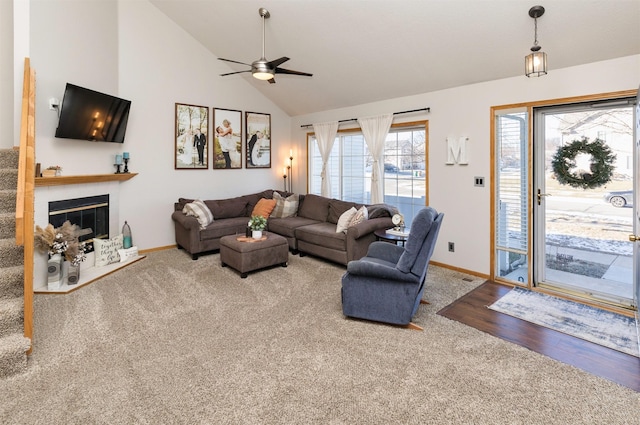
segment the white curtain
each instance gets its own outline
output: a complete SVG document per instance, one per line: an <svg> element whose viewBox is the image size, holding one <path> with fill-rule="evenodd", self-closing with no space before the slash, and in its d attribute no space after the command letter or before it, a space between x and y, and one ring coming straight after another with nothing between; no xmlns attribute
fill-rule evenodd
<svg viewBox="0 0 640 425"><path fill-rule="evenodd" d="M330 153L337 133L338 125L337 121L324 123L313 124L315 135L323 162L321 174L321 195L325 197L331 197L331 191L330 176L327 172L327 165Z"/></svg>
<svg viewBox="0 0 640 425"><path fill-rule="evenodd" d="M384 143L392 122L393 114L383 115L359 119L357 120L362 130L365 140L373 158L371 181L371 204L384 202L383 179L383 165Z"/></svg>

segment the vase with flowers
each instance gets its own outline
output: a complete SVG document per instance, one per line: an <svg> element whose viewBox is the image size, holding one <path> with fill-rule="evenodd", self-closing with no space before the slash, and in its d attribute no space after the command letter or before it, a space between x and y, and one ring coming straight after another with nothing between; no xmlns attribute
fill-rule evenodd
<svg viewBox="0 0 640 425"><path fill-rule="evenodd" d="M267 219L260 215L252 215L248 223L249 228L252 230L252 239L258 239L262 238L262 231L266 229L267 223Z"/></svg>
<svg viewBox="0 0 640 425"><path fill-rule="evenodd" d="M34 246L38 251L48 254L48 281L47 285L49 290L59 288L63 281L63 260L69 261L69 267L73 269L73 275L75 278L71 284L76 283L79 276L79 271L80 265L86 258L86 247L84 242L80 242L78 238L79 232L79 226L70 223L70 221L65 221L60 227L54 228L52 224L48 224L44 229L36 225L34 242Z"/></svg>

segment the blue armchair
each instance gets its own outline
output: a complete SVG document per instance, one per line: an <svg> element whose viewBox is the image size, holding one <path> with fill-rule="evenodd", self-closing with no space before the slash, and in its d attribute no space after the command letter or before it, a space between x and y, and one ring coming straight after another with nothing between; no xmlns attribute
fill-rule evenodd
<svg viewBox="0 0 640 425"><path fill-rule="evenodd" d="M433 207L426 207L418 212L413 221L408 239L404 248L387 242L374 242L370 245L366 256L358 260L348 262L347 271L342 278L342 303L345 316L405 326L416 329L422 329L411 322L421 301L430 257L433 252L443 217L443 213L438 213Z"/></svg>

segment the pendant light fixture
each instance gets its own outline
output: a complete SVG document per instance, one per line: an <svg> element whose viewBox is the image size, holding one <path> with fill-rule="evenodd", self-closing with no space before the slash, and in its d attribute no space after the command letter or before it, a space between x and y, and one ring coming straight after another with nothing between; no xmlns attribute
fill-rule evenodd
<svg viewBox="0 0 640 425"><path fill-rule="evenodd" d="M531 53L525 57L525 73L527 77L538 77L547 74L547 54L539 50L542 48L538 45L537 32L537 19L544 14L545 10L543 6L538 5L532 7L529 11L529 16L534 19L535 36L534 37L534 44L531 48Z"/></svg>

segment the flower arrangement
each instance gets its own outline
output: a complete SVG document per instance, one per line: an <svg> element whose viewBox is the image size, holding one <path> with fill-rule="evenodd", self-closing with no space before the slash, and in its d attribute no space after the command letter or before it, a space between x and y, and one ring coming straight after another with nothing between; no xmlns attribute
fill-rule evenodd
<svg viewBox="0 0 640 425"><path fill-rule="evenodd" d="M62 171L62 167L57 165L53 166L50 166L45 169L49 170Z"/></svg>
<svg viewBox="0 0 640 425"><path fill-rule="evenodd" d="M51 256L57 254L63 255L66 260L71 262L72 265L77 266L86 259L86 247L84 242L79 242L78 235L78 226L70 223L69 221L65 221L59 228L55 228L49 223L44 229L36 225L34 244L35 248L41 252L47 253Z"/></svg>
<svg viewBox="0 0 640 425"><path fill-rule="evenodd" d="M248 223L249 228L252 230L265 230L267 225L267 219L264 217L260 215L252 215Z"/></svg>

